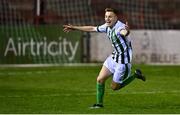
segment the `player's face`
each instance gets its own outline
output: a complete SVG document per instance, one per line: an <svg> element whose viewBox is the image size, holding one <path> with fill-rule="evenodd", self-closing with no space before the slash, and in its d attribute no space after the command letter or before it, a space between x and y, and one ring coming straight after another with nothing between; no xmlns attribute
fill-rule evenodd
<svg viewBox="0 0 180 115"><path fill-rule="evenodd" d="M117 20L117 17L115 13L111 12L105 12L105 22L108 27L113 27Z"/></svg>

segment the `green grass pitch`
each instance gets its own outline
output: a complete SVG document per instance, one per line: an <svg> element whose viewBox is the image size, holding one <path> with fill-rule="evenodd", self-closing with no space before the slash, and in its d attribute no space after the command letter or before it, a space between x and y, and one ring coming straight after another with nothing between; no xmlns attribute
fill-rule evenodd
<svg viewBox="0 0 180 115"><path fill-rule="evenodd" d="M104 108L100 109L89 109L90 106L95 103L96 97L96 77L101 67L99 66L77 66L67 67L63 66L57 67L44 67L12 68L14 67L8 68L0 67L0 114L11 113L19 113L27 114L25 113L50 114L56 113L61 114L61 113L76 114L82 114L86 113L91 114L114 114L118 113L119 114L132 113L136 114L154 113L163 114L180 113L180 66L160 66L136 65L132 68L141 68L147 77L147 81L143 82L137 79L136 79L130 84L124 88L118 91L112 91L110 87L111 78L106 83L106 89L104 99Z"/></svg>

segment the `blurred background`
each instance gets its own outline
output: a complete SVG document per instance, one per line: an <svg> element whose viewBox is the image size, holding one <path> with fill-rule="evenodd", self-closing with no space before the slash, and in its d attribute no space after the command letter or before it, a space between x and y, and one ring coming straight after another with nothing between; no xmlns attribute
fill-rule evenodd
<svg viewBox="0 0 180 115"><path fill-rule="evenodd" d="M67 34L62 31L62 24L87 25L100 25L104 23L104 8L109 7L117 8L119 12L118 18L123 22L128 21L131 31L131 35L134 52L133 63L142 64L180 64L180 11L180 0L0 0L0 64L54 64L89 63L94 63L103 62L112 51L111 43L106 38L106 34L82 32L77 31Z"/></svg>

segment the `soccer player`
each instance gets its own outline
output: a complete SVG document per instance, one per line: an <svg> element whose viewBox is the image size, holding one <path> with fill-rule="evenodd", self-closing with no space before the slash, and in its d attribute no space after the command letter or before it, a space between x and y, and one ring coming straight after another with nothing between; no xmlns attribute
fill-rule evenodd
<svg viewBox="0 0 180 115"><path fill-rule="evenodd" d="M112 54L106 59L102 67L98 76L97 75L97 79L96 90L97 88L96 104L93 105L92 108L99 108L103 107L103 99L105 88L105 81L112 75L113 77L111 85L112 90L118 90L129 84L131 82L136 78L140 79L144 81L146 80L140 69L136 69L134 73L131 76L131 68L132 52L132 48L130 39L129 34L129 28L127 22L125 24L119 20L118 19L118 15L117 17L118 12L116 9L110 8L106 8L105 11L105 24L98 26L83 26L67 25L63 25L64 29L63 28L64 32L68 32L72 30L77 30L89 32L93 32L93 31L106 33L114 48L114 50Z"/></svg>

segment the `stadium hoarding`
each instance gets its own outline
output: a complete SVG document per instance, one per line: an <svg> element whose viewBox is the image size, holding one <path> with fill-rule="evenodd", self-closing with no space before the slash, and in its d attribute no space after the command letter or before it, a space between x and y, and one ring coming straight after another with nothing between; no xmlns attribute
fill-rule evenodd
<svg viewBox="0 0 180 115"><path fill-rule="evenodd" d="M179 46L180 40L180 31L178 30L131 30L131 37L133 49L133 63L140 64L165 64L169 65L173 64L180 65L180 44ZM100 37L98 38L97 42L90 41L92 42L91 47L91 60L94 61L104 61L107 56L112 52L112 48L111 43L108 43L107 40L109 39L105 39L105 34L98 35L100 34L98 33L93 33L92 35L91 33L91 38L95 38ZM106 48L106 50L105 51L102 47ZM98 42L98 41L100 41L102 42ZM103 45L106 44L106 46ZM100 53L97 52L102 52Z"/></svg>
<svg viewBox="0 0 180 115"><path fill-rule="evenodd" d="M72 32L69 34L63 32L63 28L61 26L51 25L40 25L36 26L26 25L25 27L21 26L5 26L0 28L1 29L0 36L1 36L0 43L0 64L51 64L56 63L54 64L69 63L80 63L81 61L81 55L82 50L81 45L81 41L82 33L77 31Z"/></svg>
<svg viewBox="0 0 180 115"><path fill-rule="evenodd" d="M180 44L179 46L180 38L180 31L176 30L134 30L131 35L133 39L134 53L134 63L155 64L180 64Z"/></svg>

